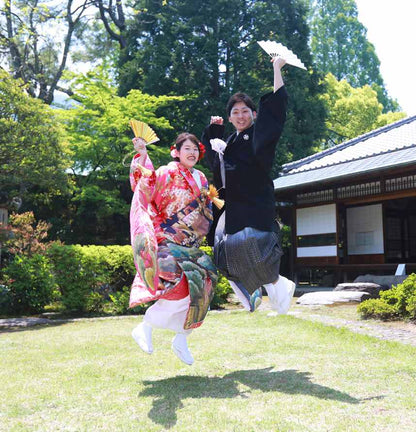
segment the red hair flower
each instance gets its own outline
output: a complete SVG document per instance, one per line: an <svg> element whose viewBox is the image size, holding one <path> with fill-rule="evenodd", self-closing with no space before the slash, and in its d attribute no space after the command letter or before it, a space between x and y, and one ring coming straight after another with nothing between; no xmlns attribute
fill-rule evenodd
<svg viewBox="0 0 416 432"><path fill-rule="evenodd" d="M200 160L204 157L205 153L206 149L205 151L205 146L200 142L198 142L199 152L199 156L198 160Z"/></svg>

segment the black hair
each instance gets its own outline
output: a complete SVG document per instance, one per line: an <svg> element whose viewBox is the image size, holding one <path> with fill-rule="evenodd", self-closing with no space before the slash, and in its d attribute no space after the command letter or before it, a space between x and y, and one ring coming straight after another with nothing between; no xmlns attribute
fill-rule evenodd
<svg viewBox="0 0 416 432"><path fill-rule="evenodd" d="M179 134L175 141L175 147L177 151L181 151L180 150L184 142L189 139L189 140L197 146L198 150L199 154L200 153L199 142L198 138L194 135L190 133L186 132L182 132L184 133ZM180 159L177 157L172 159L175 161L178 161L178 163Z"/></svg>
<svg viewBox="0 0 416 432"><path fill-rule="evenodd" d="M256 107L254 103L250 97L245 93L238 92L240 93L236 93L230 97L228 101L226 106L226 110L228 117L230 116L231 112L232 109L235 104L239 102L242 102L249 108L253 111L256 111Z"/></svg>

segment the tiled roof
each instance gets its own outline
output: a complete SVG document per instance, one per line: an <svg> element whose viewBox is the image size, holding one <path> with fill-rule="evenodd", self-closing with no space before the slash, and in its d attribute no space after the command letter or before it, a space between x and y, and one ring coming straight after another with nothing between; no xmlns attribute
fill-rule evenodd
<svg viewBox="0 0 416 432"><path fill-rule="evenodd" d="M282 171L281 176L274 180L275 189L283 189L298 185L350 176L360 173L367 172L416 163L416 116L406 118L363 135L303 159L284 165Z"/></svg>

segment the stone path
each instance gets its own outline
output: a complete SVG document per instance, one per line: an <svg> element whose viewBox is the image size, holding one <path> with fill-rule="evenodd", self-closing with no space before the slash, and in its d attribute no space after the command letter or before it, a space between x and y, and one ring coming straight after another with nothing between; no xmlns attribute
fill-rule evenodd
<svg viewBox="0 0 416 432"><path fill-rule="evenodd" d="M302 312L297 310L298 311L289 311L288 314L298 318L312 321L319 322L339 328L343 327L347 328L353 332L375 337L384 340L394 341L415 346L416 346L416 325L412 324L403 324L403 327L408 327L408 329L404 328L396 328L392 326L375 324L368 322L349 320L331 317L325 315L313 314L309 314L307 315Z"/></svg>
<svg viewBox="0 0 416 432"><path fill-rule="evenodd" d="M371 321L353 320L338 318L318 313L312 313L310 306L302 306L295 309L289 310L288 314L297 318L321 323L339 328L346 328L353 332L378 338L384 340L393 341L416 346L416 324L392 322L393 323L380 324ZM263 297L263 301L259 308L261 310L270 310L267 298ZM278 314L272 311L268 313L271 317Z"/></svg>

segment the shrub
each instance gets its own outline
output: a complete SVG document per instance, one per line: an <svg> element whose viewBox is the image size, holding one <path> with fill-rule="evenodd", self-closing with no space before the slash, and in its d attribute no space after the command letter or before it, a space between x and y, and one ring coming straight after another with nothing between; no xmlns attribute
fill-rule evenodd
<svg viewBox="0 0 416 432"><path fill-rule="evenodd" d="M78 245L64 246L53 245L48 252L53 262L56 281L61 293L61 299L67 310L81 312L102 312L105 302L110 299L110 295L120 290L126 285L131 285L135 272L132 251L130 246L82 246Z"/></svg>
<svg viewBox="0 0 416 432"><path fill-rule="evenodd" d="M216 309L227 303L228 295L233 292L231 287L227 279L218 271L218 279L217 284L215 290L213 299L211 303L211 308Z"/></svg>
<svg viewBox="0 0 416 432"><path fill-rule="evenodd" d="M150 303L139 305L133 308L129 308L130 288L126 286L120 291L115 292L114 294L110 294L110 298L111 302L108 303L108 312L115 315L123 315L128 314L143 313L150 305Z"/></svg>
<svg viewBox="0 0 416 432"><path fill-rule="evenodd" d="M93 271L90 267L88 261L83 258L82 247L78 245L72 246L52 245L48 253L53 263L55 279L61 294L61 300L67 310L72 311L86 311L86 300L88 295L94 288L96 282Z"/></svg>
<svg viewBox="0 0 416 432"><path fill-rule="evenodd" d="M390 290L380 291L380 299L372 299L364 301L358 306L358 312L365 318L369 318L392 319L400 317L414 320L416 317L416 274L411 274L400 284L393 286Z"/></svg>
<svg viewBox="0 0 416 432"><path fill-rule="evenodd" d="M369 299L362 302L358 307L358 311L363 318L372 318L384 320L391 319L398 316L397 310L394 306L389 304L382 299L378 298L379 299Z"/></svg>
<svg viewBox="0 0 416 432"><path fill-rule="evenodd" d="M36 222L33 212L26 212L21 214L11 214L9 218L8 236L5 242L5 247L8 252L13 255L26 256L31 256L34 254L38 254L43 255L51 243L46 241L47 235L51 225L43 221Z"/></svg>
<svg viewBox="0 0 416 432"><path fill-rule="evenodd" d="M100 314L104 313L105 301L103 297L100 293L94 291L88 294L87 293L84 309L86 312L96 314Z"/></svg>
<svg viewBox="0 0 416 432"><path fill-rule="evenodd" d="M13 313L39 313L43 311L44 306L50 303L53 299L55 286L53 274L51 273L48 258L37 253L30 257L26 256L16 256L4 270L4 277L7 288L2 290L2 298L3 307L7 307L6 313L10 314Z"/></svg>
<svg viewBox="0 0 416 432"><path fill-rule="evenodd" d="M214 296L210 306L213 309L219 308L219 307L227 302L227 298L232 291L232 289L227 279L218 271L218 277L217 284L214 291ZM213 258L212 248L208 246L201 246L201 249L208 255Z"/></svg>
<svg viewBox="0 0 416 432"><path fill-rule="evenodd" d="M0 310L7 310L15 313L24 311L41 312L44 306L53 300L59 295L59 299L66 311L78 313L106 313L117 314L136 313L144 311L149 305L141 305L132 309L128 308L130 288L136 272L134 264L132 251L130 246L96 246L64 245L55 243L50 245L46 256L36 255L32 257L15 257L14 261L9 265L4 273L10 283L5 283L0 292ZM211 307L216 308L225 303L231 288L226 278L220 274ZM212 251L210 247L203 247L204 251L212 256Z"/></svg>
<svg viewBox="0 0 416 432"><path fill-rule="evenodd" d="M1 284L0 287L0 314L2 315L6 315L12 312L12 308L13 302L12 293L9 287L6 285Z"/></svg>

